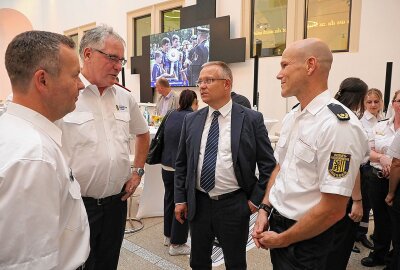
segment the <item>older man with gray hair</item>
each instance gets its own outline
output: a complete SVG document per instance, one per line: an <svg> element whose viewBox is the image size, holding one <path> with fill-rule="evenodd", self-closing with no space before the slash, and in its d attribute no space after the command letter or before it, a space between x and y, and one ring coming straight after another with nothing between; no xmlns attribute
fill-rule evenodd
<svg viewBox="0 0 400 270"><path fill-rule="evenodd" d="M83 199L88 214L90 227L90 240L91 252L85 266L89 269L116 269L125 228L127 209L126 199L132 195L139 184L144 173L144 165L148 150L149 142L149 134L147 125L139 109L138 105L131 94L122 88L114 84L117 76L126 62L124 55L125 41L109 26L99 26L86 32L81 41L79 52L83 65L81 78L85 87L80 93L76 110L64 117L59 124L63 131L63 151L69 164L74 171L81 186ZM130 134L134 134L136 139L134 165L133 173L131 173L129 144Z"/></svg>

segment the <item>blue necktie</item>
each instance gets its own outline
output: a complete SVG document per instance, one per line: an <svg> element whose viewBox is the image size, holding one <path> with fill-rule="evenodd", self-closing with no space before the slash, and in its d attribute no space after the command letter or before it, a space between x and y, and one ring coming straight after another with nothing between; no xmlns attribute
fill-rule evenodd
<svg viewBox="0 0 400 270"><path fill-rule="evenodd" d="M212 190L215 186L215 171L216 163L218 148L219 132L218 117L221 113L218 111L213 111L213 117L209 131L207 139L204 157L200 181L200 187L206 191L207 193Z"/></svg>

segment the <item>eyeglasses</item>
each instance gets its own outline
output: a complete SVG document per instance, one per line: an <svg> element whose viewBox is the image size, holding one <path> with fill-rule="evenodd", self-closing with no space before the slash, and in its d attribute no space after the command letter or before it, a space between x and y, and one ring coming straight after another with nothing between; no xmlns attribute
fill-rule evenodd
<svg viewBox="0 0 400 270"><path fill-rule="evenodd" d="M123 58L121 58L121 59L114 55L111 55L104 52L100 50L94 48L92 49L104 55L111 61L115 62L116 63L120 63L123 67L127 62L127 60Z"/></svg>
<svg viewBox="0 0 400 270"><path fill-rule="evenodd" d="M400 103L400 99L395 100L397 99L393 100L392 102Z"/></svg>
<svg viewBox="0 0 400 270"><path fill-rule="evenodd" d="M213 83L214 81L219 80L226 80L228 79L218 78L206 78L208 79L200 80L196 81L196 86L199 87L200 87L202 83L207 84L205 85L209 85Z"/></svg>

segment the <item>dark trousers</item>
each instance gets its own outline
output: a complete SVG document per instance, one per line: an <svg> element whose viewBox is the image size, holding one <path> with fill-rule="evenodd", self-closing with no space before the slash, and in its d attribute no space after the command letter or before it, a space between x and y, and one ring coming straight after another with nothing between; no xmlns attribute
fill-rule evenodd
<svg viewBox="0 0 400 270"><path fill-rule="evenodd" d="M371 165L366 165L362 167L360 171L361 173L361 190L363 209L363 216L359 226L358 225L357 231L356 238L359 238L367 234L368 230L369 222L369 215L371 208L370 201L368 195L368 173L371 169Z"/></svg>
<svg viewBox="0 0 400 270"><path fill-rule="evenodd" d="M164 198L164 234L166 237L170 237L171 244L179 245L187 243L188 233L189 228L188 226L188 222L186 221L182 224L176 220L174 211L175 207L174 200L174 171L169 171L162 169L162 177L164 184L165 191Z"/></svg>
<svg viewBox="0 0 400 270"><path fill-rule="evenodd" d="M90 231L90 253L85 265L85 269L94 270L108 270L117 269L121 245L123 240L125 228L127 212L127 201L121 201L121 196L117 196L116 198L101 205L97 205L97 200L84 198L84 202L88 216Z"/></svg>
<svg viewBox="0 0 400 270"><path fill-rule="evenodd" d="M285 248L276 248L270 250L271 259L274 270L324 270L326 265L326 261L328 254L331 249L333 233L334 233L333 226L319 235L307 240L295 243ZM272 216L270 220L270 230L278 233L282 233L291 227L296 222L275 213Z"/></svg>
<svg viewBox="0 0 400 270"><path fill-rule="evenodd" d="M344 217L333 226L334 233L333 236L333 245L331 250L328 256L325 270L346 270L347 266L355 240L357 230L359 223L355 223L348 215L351 211L352 203L351 200L348 205L346 213Z"/></svg>
<svg viewBox="0 0 400 270"><path fill-rule="evenodd" d="M211 200L208 195L196 190L196 213L194 219L189 222L191 237L191 248L190 265L192 269L211 269L211 260L212 248L215 237L217 237L223 251L226 269L247 269L246 258L246 245L248 240L250 211L245 193L241 192L237 193L231 197L220 200Z"/></svg>
<svg viewBox="0 0 400 270"><path fill-rule="evenodd" d="M374 231L374 236L373 240L374 244L374 251L368 255L376 259L377 261L384 262L385 257L388 253L390 247L391 239L391 223L388 206L385 202L386 197L388 192L388 185L389 183L387 178L380 178L372 172L374 171L372 169L369 173L368 182L369 197L373 211L374 215L374 222L375 226Z"/></svg>

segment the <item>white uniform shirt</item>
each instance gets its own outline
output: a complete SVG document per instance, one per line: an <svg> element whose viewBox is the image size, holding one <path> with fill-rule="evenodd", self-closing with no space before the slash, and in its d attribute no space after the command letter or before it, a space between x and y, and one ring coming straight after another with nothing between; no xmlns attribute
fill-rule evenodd
<svg viewBox="0 0 400 270"><path fill-rule="evenodd" d="M100 95L97 86L91 84L82 76L80 77L86 88L80 91L75 110L57 122L63 131L62 142L62 150L80 185L83 197L103 198L120 193L124 184L130 177L129 142L130 134L143 134L148 131L148 127L138 105L131 94L125 90L115 85L108 88Z"/></svg>
<svg viewBox="0 0 400 270"><path fill-rule="evenodd" d="M394 126L394 116L390 118L391 119L381 121L377 123L377 124L373 130L373 132L371 140L371 144L375 152L384 154L388 154L388 150L394 138L395 133ZM376 168L377 169L381 170L382 168L381 164L378 162L372 162L371 160L370 165Z"/></svg>
<svg viewBox="0 0 400 270"><path fill-rule="evenodd" d="M89 254L89 226L85 209L81 197L79 185L75 179L70 177L70 171L63 157L59 147L61 143L61 131L45 117L35 111L14 103L10 103L6 112L0 119L0 217L0 269L75 269L86 261Z"/></svg>
<svg viewBox="0 0 400 270"><path fill-rule="evenodd" d="M376 117L368 111L365 111L362 118L360 120L364 129L367 133L368 138L369 140L372 139L373 135L373 129L376 125L382 118L379 114L378 117Z"/></svg>
<svg viewBox="0 0 400 270"><path fill-rule="evenodd" d="M290 219L299 220L302 216L319 202L321 198L321 192L350 196L353 188L360 164L368 156L368 140L360 122L351 111L342 105L350 116L350 121L339 121L337 116L326 106L331 103L341 104L330 96L329 91L325 91L312 100L302 112L299 105L286 115L284 119L280 137L274 154L277 161L280 165L280 170L271 189L269 197L270 202L281 214Z"/></svg>
<svg viewBox="0 0 400 270"><path fill-rule="evenodd" d="M388 150L388 155L389 155L395 158L400 159L400 130L396 130L398 131L396 132L393 140L391 145Z"/></svg>
<svg viewBox="0 0 400 270"><path fill-rule="evenodd" d="M215 174L215 186L209 193L210 196L215 196L220 195L234 191L240 188L237 181L234 171L231 148L231 120L232 102L231 100L218 111L222 114L218 117L219 129L219 139L217 156ZM205 192L200 186L200 180L205 151L206 144L210 127L212 122L214 109L209 106L209 109L202 135L199 154L197 176L196 186L198 190Z"/></svg>

